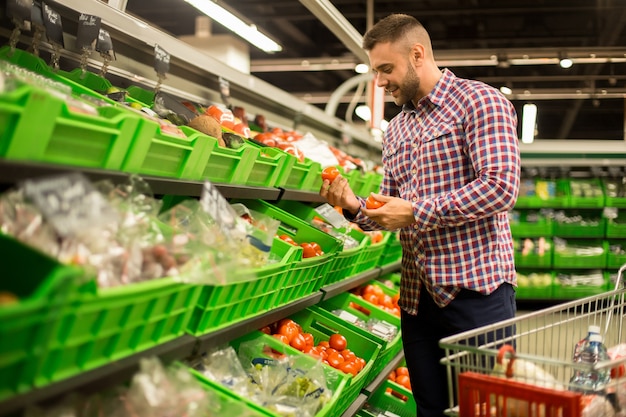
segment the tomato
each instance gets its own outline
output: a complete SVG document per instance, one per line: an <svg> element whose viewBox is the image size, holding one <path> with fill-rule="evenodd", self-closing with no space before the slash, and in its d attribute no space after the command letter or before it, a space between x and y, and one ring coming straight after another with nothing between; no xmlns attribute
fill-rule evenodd
<svg viewBox="0 0 626 417"><path fill-rule="evenodd" d="M233 130L236 133L246 138L250 138L250 128L246 125L243 123L238 123L234 125Z"/></svg>
<svg viewBox="0 0 626 417"><path fill-rule="evenodd" d="M296 323L287 323L285 324L281 324L278 329L278 333L287 337L288 343L289 343L300 333L298 327L294 324Z"/></svg>
<svg viewBox="0 0 626 417"><path fill-rule="evenodd" d="M339 174L340 174L338 169L334 166L331 166L324 168L321 175L323 180L324 181L328 180L330 184L331 183L336 179Z"/></svg>
<svg viewBox="0 0 626 417"><path fill-rule="evenodd" d="M339 370L345 373L355 376L357 375L359 371L358 366L355 362L351 361L345 361L339 365Z"/></svg>
<svg viewBox="0 0 626 417"><path fill-rule="evenodd" d="M403 366L396 368L395 372L397 376L398 375L404 375L408 376L408 368Z"/></svg>
<svg viewBox="0 0 626 417"><path fill-rule="evenodd" d="M318 256L314 248L311 244L307 242L304 242L299 245L303 248L303 258L308 258Z"/></svg>
<svg viewBox="0 0 626 417"><path fill-rule="evenodd" d="M377 200L370 194L367 198L366 201L366 208L369 209L377 209L383 206L385 203L381 201Z"/></svg>
<svg viewBox="0 0 626 417"><path fill-rule="evenodd" d="M263 144L269 147L276 147L277 145L276 136L273 134L269 132L262 132L264 133L259 133L253 138L254 140Z"/></svg>
<svg viewBox="0 0 626 417"><path fill-rule="evenodd" d="M316 242L310 242L310 245L314 250L317 256L325 254L324 253L320 245Z"/></svg>
<svg viewBox="0 0 626 417"><path fill-rule="evenodd" d="M318 345L318 347L321 347L325 349L330 347L329 342L327 341L321 341Z"/></svg>
<svg viewBox="0 0 626 417"><path fill-rule="evenodd" d="M352 361L356 359L356 354L350 350L349 349L345 349L340 352L346 361Z"/></svg>
<svg viewBox="0 0 626 417"><path fill-rule="evenodd" d="M260 329L260 331L266 334L270 335L272 334L271 329L269 326L264 326L264 327Z"/></svg>
<svg viewBox="0 0 626 417"><path fill-rule="evenodd" d="M219 107L215 105L211 105L206 109L205 113L213 117L220 123L221 119L223 112Z"/></svg>
<svg viewBox="0 0 626 417"><path fill-rule="evenodd" d="M411 388L410 380L408 375L398 375L395 382L404 387L410 390Z"/></svg>
<svg viewBox="0 0 626 417"><path fill-rule="evenodd" d="M345 362L345 360L341 355L340 353L335 351L336 352L329 353L328 358L328 364L334 368L339 368L340 365Z"/></svg>
<svg viewBox="0 0 626 417"><path fill-rule="evenodd" d="M313 347L314 345L314 338L312 334L310 333L303 333L303 336L305 340L307 348L308 347Z"/></svg>
<svg viewBox="0 0 626 417"><path fill-rule="evenodd" d="M388 379L395 382L396 378L396 374L395 370L392 370L388 376Z"/></svg>
<svg viewBox="0 0 626 417"><path fill-rule="evenodd" d="M382 242L383 238L383 235L381 231L371 231L369 232L368 232L370 236L372 245L373 244L376 244Z"/></svg>
<svg viewBox="0 0 626 417"><path fill-rule="evenodd" d="M334 349L338 351L342 351L346 349L347 347L347 341L346 339L343 335L336 333L329 338L329 346Z"/></svg>
<svg viewBox="0 0 626 417"><path fill-rule="evenodd" d="M373 304L377 304L378 302L378 298L376 294L372 293L367 293L363 295L363 299L368 302Z"/></svg>
<svg viewBox="0 0 626 417"><path fill-rule="evenodd" d="M289 340L288 340L287 336L286 336L282 334L278 333L273 335L271 335L275 338L286 344L289 344Z"/></svg>
<svg viewBox="0 0 626 417"><path fill-rule="evenodd" d="M291 340L289 345L296 349L302 351L304 351L307 346L306 345L306 341L304 337L301 333L297 333Z"/></svg>
<svg viewBox="0 0 626 417"><path fill-rule="evenodd" d="M294 239L287 235L283 234L281 234L278 238L284 241L293 245L297 245L297 244Z"/></svg>

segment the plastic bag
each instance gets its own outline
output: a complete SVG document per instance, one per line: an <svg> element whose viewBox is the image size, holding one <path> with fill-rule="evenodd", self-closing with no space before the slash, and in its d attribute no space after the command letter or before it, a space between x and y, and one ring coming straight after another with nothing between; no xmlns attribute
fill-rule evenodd
<svg viewBox="0 0 626 417"><path fill-rule="evenodd" d="M231 206L237 214L238 218L245 229L247 243L244 247L244 252L243 257L249 261L249 266L253 268L261 267L267 264L269 259L274 238L281 222L269 216L251 209L240 203L231 204Z"/></svg>
<svg viewBox="0 0 626 417"><path fill-rule="evenodd" d="M250 389L249 386L249 379L240 362L236 352L230 345L223 348L208 352L198 359L190 364L190 365L211 380L224 386L244 397L248 397Z"/></svg>

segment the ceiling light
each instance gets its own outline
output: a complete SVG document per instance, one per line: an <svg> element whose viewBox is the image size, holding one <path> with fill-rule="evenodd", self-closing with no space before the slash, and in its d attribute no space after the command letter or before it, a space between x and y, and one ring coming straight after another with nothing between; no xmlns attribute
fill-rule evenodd
<svg viewBox="0 0 626 417"><path fill-rule="evenodd" d="M355 112L358 117L365 121L370 121L371 119L371 112L370 108L366 105L360 105L355 108Z"/></svg>
<svg viewBox="0 0 626 417"><path fill-rule="evenodd" d="M526 104L523 106L522 131L522 143L532 143L534 140L536 123L537 111L537 106L534 104Z"/></svg>
<svg viewBox="0 0 626 417"><path fill-rule="evenodd" d="M567 58L562 58L559 62L560 67L566 69L572 67L573 63L573 62L571 59Z"/></svg>
<svg viewBox="0 0 626 417"><path fill-rule="evenodd" d="M501 86L500 89L501 93L506 94L504 95L509 95L513 93L512 89L506 86Z"/></svg>
<svg viewBox="0 0 626 417"><path fill-rule="evenodd" d="M265 35L258 31L254 25L249 25L216 3L210 0L185 0L185 1L228 29L232 31L244 39L265 52L278 52L282 50L282 47Z"/></svg>
<svg viewBox="0 0 626 417"><path fill-rule="evenodd" d="M356 73L363 74L368 72L369 71L369 67L367 64L361 63L359 64L357 64L354 69Z"/></svg>

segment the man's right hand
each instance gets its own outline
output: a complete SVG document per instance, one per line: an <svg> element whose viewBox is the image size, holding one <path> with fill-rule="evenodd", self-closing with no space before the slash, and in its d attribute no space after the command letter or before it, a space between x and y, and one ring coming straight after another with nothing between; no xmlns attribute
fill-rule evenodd
<svg viewBox="0 0 626 417"><path fill-rule="evenodd" d="M339 174L331 184L328 180L324 180L320 190L320 195L326 199L330 205L342 207L342 209L347 210L354 215L357 214L360 209L360 202L352 191L347 179Z"/></svg>

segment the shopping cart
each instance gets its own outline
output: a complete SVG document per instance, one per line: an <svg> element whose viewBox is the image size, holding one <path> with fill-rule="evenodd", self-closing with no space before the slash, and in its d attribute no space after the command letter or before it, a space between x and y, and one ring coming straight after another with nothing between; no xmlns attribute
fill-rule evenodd
<svg viewBox="0 0 626 417"><path fill-rule="evenodd" d="M598 325L602 329L605 345L610 348L626 342L623 333L623 323L626 312L626 288L623 275L626 268L625 264L619 270L615 279L615 288L611 291L558 305L441 339L440 345L446 353L441 362L447 367L450 406L446 415L465 417L581 417L626 416L626 356L594 364L573 364L572 355L575 344L586 335L589 325ZM570 378L577 371L610 371L612 377L604 394L598 396L571 391ZM508 329L510 336L503 336Z"/></svg>

